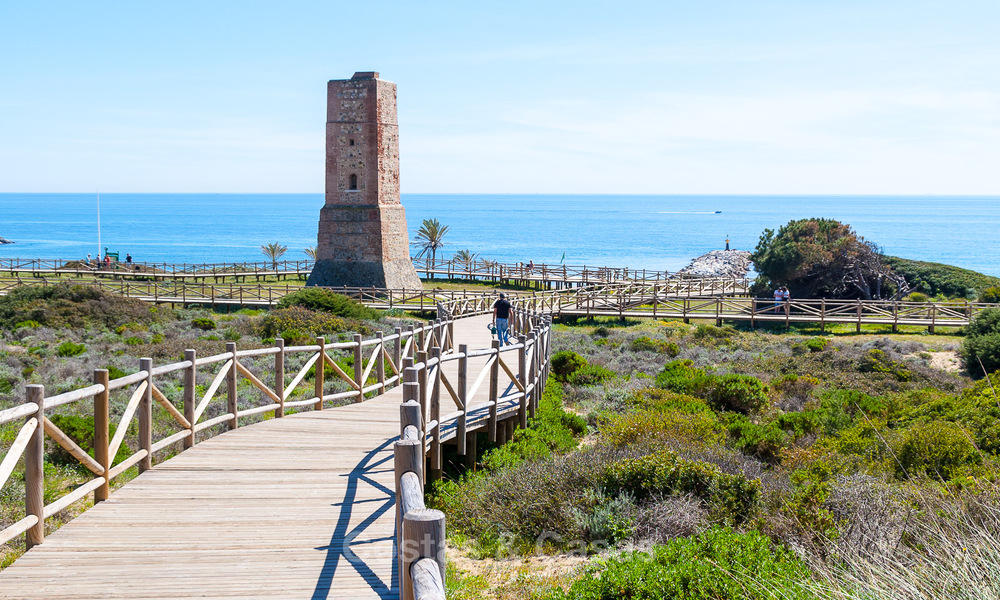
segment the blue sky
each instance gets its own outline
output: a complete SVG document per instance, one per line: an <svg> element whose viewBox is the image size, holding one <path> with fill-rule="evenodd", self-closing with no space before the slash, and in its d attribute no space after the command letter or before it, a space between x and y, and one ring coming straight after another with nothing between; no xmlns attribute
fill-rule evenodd
<svg viewBox="0 0 1000 600"><path fill-rule="evenodd" d="M403 193L629 193L1000 194L1000 35L999 2L813 2L455 2L211 1L31 2L0 0L0 192L274 192L322 192L325 81L373 69L398 85Z"/></svg>

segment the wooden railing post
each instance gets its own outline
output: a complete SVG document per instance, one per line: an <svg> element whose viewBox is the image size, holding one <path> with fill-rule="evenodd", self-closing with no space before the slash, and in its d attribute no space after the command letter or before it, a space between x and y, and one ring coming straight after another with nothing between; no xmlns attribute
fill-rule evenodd
<svg viewBox="0 0 1000 600"><path fill-rule="evenodd" d="M431 356L438 360L433 379L430 383L430 420L436 424L427 434L432 436L429 472L429 479L434 480L440 478L442 467L442 459L440 435L441 429L440 420L441 416L440 405L441 371L441 361L442 349L434 346L431 350Z"/></svg>
<svg viewBox="0 0 1000 600"><path fill-rule="evenodd" d="M489 394L489 401L493 403L489 410L489 417L487 429L488 438L489 442L494 443L497 441L497 427L498 407L497 407L499 388L500 352L500 341L495 339L491 341L491 346L493 353L494 361L491 366Z"/></svg>
<svg viewBox="0 0 1000 600"><path fill-rule="evenodd" d="M375 367L377 380L379 384L379 394L384 394L386 390L385 379L385 368L384 359L385 355L384 334L380 329L377 333L378 342L375 347L376 357L376 362Z"/></svg>
<svg viewBox="0 0 1000 600"><path fill-rule="evenodd" d="M401 362L402 336L403 331L401 327L394 327L394 333L395 337L393 347L393 354L392 352L393 363L397 370L401 373ZM403 380L400 376L399 381Z"/></svg>
<svg viewBox="0 0 1000 600"><path fill-rule="evenodd" d="M416 600L415 587L419 586L425 589L443 588L446 567L445 524L445 516L440 510L426 509L416 510L403 515L402 530L402 543L399 547L402 560L400 562L401 600ZM438 579L432 583L415 582L413 565L426 558L433 559L438 570L433 579Z"/></svg>
<svg viewBox="0 0 1000 600"><path fill-rule="evenodd" d="M320 336L316 339L319 346L319 357L315 365L315 377L314 394L317 399L314 405L314 410L323 410L324 381L326 353L325 348L325 337Z"/></svg>
<svg viewBox="0 0 1000 600"><path fill-rule="evenodd" d="M411 341L410 343L410 347L409 358L415 358L415 353L417 345L417 339L415 336L415 328L413 324L407 325L407 334Z"/></svg>
<svg viewBox="0 0 1000 600"><path fill-rule="evenodd" d="M527 398L528 400L527 389L528 385L527 378L527 357L525 347L527 338L523 333L518 336L518 342L521 346L518 350L518 378L525 391L521 398L518 412L520 427L527 428Z"/></svg>
<svg viewBox="0 0 1000 600"><path fill-rule="evenodd" d="M103 386L104 390L94 395L94 457L104 470L104 484L94 491L94 500L95 504L108 498L110 491L109 482L110 484L109 473L112 460L109 456L109 425L110 421L109 406L109 371L105 369L95 369L93 373L93 383Z"/></svg>
<svg viewBox="0 0 1000 600"><path fill-rule="evenodd" d="M458 454L464 456L467 451L467 441L466 430L468 403L467 400L467 377L468 361L467 352L468 348L466 344L459 344L459 350L460 356L458 363L457 395L462 413L458 417L456 431L456 441Z"/></svg>
<svg viewBox="0 0 1000 600"><path fill-rule="evenodd" d="M532 329L528 335L527 341L532 344L531 353L528 362L528 376L525 385L527 394L527 387L536 383L538 347L538 339L536 335L536 330ZM527 404L530 418L534 418L536 409L537 397L537 387L532 388Z"/></svg>
<svg viewBox="0 0 1000 600"><path fill-rule="evenodd" d="M44 385L26 385L26 398L27 402L36 404L38 408L34 414L28 417L37 419L37 425L25 450L25 516L36 516L37 522L26 531L26 547L29 549L36 545L43 543L44 539L44 433Z"/></svg>
<svg viewBox="0 0 1000 600"><path fill-rule="evenodd" d="M284 371L285 363L285 342L283 338L278 338L274 340L278 351L275 355L275 385L274 390L278 397L278 406L274 412L274 418L280 418L284 416L284 410L285 394L284 390L285 384L285 375Z"/></svg>
<svg viewBox="0 0 1000 600"><path fill-rule="evenodd" d="M357 402L362 402L364 398L363 390L365 383L362 379L364 374L364 365L362 353L363 349L362 344L362 336L358 334L353 335L354 349L354 381L358 388Z"/></svg>
<svg viewBox="0 0 1000 600"><path fill-rule="evenodd" d="M428 353L422 350L418 352L417 363L421 363L423 367L419 369L418 373L419 395L416 399L421 407L421 415L426 415L427 403L426 391L428 382L427 381L427 367Z"/></svg>
<svg viewBox="0 0 1000 600"><path fill-rule="evenodd" d="M228 423L229 430L235 430L238 426L238 372L236 367L237 359L236 355L237 349L235 342L226 342L226 352L232 353L233 366L228 372L226 377L227 387L227 412L233 414Z"/></svg>
<svg viewBox="0 0 1000 600"><path fill-rule="evenodd" d="M191 432L183 441L183 449L189 449L195 444L194 421L194 416L197 403L196 376L196 366L195 368L196 352L194 349L187 349L184 353L184 361L191 361L191 366L184 370L183 379L183 390L182 394L183 410L185 418L191 426ZM235 372L235 366L230 369Z"/></svg>
<svg viewBox="0 0 1000 600"><path fill-rule="evenodd" d="M138 464L138 469L140 473L144 472L152 468L152 404L153 370L151 358L140 358L140 370L147 372L147 385L137 412L138 420L139 449L147 452Z"/></svg>

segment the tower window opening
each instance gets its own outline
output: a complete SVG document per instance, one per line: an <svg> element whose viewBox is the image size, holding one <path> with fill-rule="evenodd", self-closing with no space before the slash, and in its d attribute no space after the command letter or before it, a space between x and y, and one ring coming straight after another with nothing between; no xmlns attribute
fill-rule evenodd
<svg viewBox="0 0 1000 600"><path fill-rule="evenodd" d="M358 184L357 175L355 174L351 174L349 178L349 190L357 190L358 188Z"/></svg>
<svg viewBox="0 0 1000 600"><path fill-rule="evenodd" d="M352 146L356 145L355 144L355 140L354 139L350 139L349 141L349 145Z"/></svg>

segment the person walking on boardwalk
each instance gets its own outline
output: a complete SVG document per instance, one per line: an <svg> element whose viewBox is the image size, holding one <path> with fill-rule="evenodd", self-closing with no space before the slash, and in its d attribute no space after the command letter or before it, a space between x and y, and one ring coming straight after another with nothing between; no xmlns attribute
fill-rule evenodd
<svg viewBox="0 0 1000 600"><path fill-rule="evenodd" d="M508 330L511 305L506 299L504 294L500 292L499 299L493 304L493 321L496 328L496 334L501 346L506 344L510 345Z"/></svg>

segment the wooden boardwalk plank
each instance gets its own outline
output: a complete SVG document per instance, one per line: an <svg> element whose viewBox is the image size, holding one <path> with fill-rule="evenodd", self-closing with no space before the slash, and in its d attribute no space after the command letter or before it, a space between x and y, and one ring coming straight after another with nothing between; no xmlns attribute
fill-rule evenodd
<svg viewBox="0 0 1000 600"><path fill-rule="evenodd" d="M304 412L243 427L206 440L147 471L51 535L0 573L0 598L22 599L293 598L397 598L398 588L394 554L395 519L392 444L398 437L402 388L397 386L383 395L360 403L317 412ZM477 349L489 346L488 316L456 321L456 340ZM470 359L469 373L478 373L486 358ZM445 364L445 375L456 378L457 360ZM481 390L471 404L481 404L487 392Z"/></svg>

